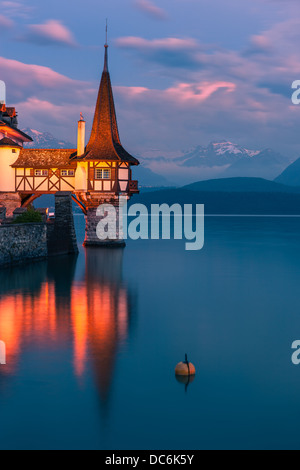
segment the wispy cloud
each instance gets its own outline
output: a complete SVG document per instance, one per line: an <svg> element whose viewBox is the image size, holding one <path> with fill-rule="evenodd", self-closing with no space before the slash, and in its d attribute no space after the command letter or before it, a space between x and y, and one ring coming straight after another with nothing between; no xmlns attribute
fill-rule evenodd
<svg viewBox="0 0 300 470"><path fill-rule="evenodd" d="M38 45L46 46L49 45L55 45L72 47L76 47L77 45L76 41L72 33L61 21L55 20L49 20L42 24L36 24L27 26L27 31L22 35L18 39L19 41L28 42Z"/></svg>
<svg viewBox="0 0 300 470"><path fill-rule="evenodd" d="M27 5L21 2L11 1L3 1L0 3L2 11L5 15L11 18L23 18L27 19L31 16L32 12L35 8L31 6L27 4Z"/></svg>
<svg viewBox="0 0 300 470"><path fill-rule="evenodd" d="M135 0L134 3L135 7L137 8L148 16L160 20L166 20L168 16L166 12L161 8L159 7L149 0Z"/></svg>
<svg viewBox="0 0 300 470"><path fill-rule="evenodd" d="M4 57L0 57L1 80L5 81L7 85L7 101L9 105L16 106L19 113L20 126L46 130L53 132L59 137L69 138L69 140L75 140L76 136L76 124L80 111L84 112L91 122L97 90L92 87L90 83L78 81L61 74L50 68L34 64L28 64L15 60L8 59Z"/></svg>
<svg viewBox="0 0 300 470"><path fill-rule="evenodd" d="M196 40L188 38L187 39L177 38L167 38L148 40L138 37L121 37L116 40L115 43L118 47L138 52L142 56L144 60L150 60L166 66L184 68L199 66L199 59L197 55L201 47Z"/></svg>
<svg viewBox="0 0 300 470"><path fill-rule="evenodd" d="M9 29L13 27L14 26L14 22L9 18L3 15L0 15L0 28L5 29Z"/></svg>
<svg viewBox="0 0 300 470"><path fill-rule="evenodd" d="M83 83L72 79L64 75L60 74L48 67L32 64L28 64L15 60L8 59L4 57L0 57L0 61L1 79L5 81L9 85L7 91L10 97L10 101L15 101L35 95L41 97L47 94L57 100L57 94L64 95L65 97L64 101L68 100L80 87L84 88Z"/></svg>

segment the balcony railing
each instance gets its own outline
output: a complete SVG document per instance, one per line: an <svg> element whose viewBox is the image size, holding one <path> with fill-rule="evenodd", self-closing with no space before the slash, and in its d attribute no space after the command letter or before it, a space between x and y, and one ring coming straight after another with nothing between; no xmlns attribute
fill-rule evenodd
<svg viewBox="0 0 300 470"><path fill-rule="evenodd" d="M139 193L138 182L138 181L131 180L130 182L129 180L129 192L133 194L135 193L137 194Z"/></svg>

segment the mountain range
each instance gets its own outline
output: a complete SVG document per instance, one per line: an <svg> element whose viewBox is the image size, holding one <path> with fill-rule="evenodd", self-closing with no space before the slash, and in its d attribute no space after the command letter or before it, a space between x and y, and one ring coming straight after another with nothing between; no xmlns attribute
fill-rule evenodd
<svg viewBox="0 0 300 470"><path fill-rule="evenodd" d="M300 158L299 158L284 170L275 180L278 183L291 186L294 187L300 186Z"/></svg>
<svg viewBox="0 0 300 470"><path fill-rule="evenodd" d="M236 177L258 177L272 180L278 176L294 159L289 159L272 149L258 150L249 149L225 140L211 143L207 147L199 146L187 151L173 157L169 154L166 158L155 151L152 156L148 153L146 158L140 157L147 167L157 172L159 168L166 169L163 171L170 171L171 178L178 183L183 181L197 181L215 178Z"/></svg>
<svg viewBox="0 0 300 470"><path fill-rule="evenodd" d="M71 149L76 147L71 143L63 140L59 140L52 135L51 133L47 132L41 132L30 128L26 128L21 130L28 135L33 139L33 142L23 144L25 148L29 148L60 149Z"/></svg>
<svg viewBox="0 0 300 470"><path fill-rule="evenodd" d="M287 174L283 172L294 161L271 149L259 150L249 149L228 141L222 140L210 143L207 147L197 146L187 151L175 152L161 152L157 150L142 152L142 155L136 155L142 164L134 170L135 176L139 181L141 186L147 187L180 186L191 182L218 178L247 177L257 177L272 180L276 178L279 183L288 184L297 168L296 161ZM75 146L70 142L58 139L51 134L33 129L21 129L33 138L33 142L24 145L28 148L74 148ZM295 186L299 178L295 175ZM300 178L300 160L298 164Z"/></svg>

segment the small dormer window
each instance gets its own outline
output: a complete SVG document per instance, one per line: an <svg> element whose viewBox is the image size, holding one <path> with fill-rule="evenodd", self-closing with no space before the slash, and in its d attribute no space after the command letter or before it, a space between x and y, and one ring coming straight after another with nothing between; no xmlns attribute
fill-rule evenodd
<svg viewBox="0 0 300 470"><path fill-rule="evenodd" d="M75 170L61 170L61 176L64 177L74 177L75 175Z"/></svg>
<svg viewBox="0 0 300 470"><path fill-rule="evenodd" d="M38 177L44 176L48 176L48 170L35 170L35 176Z"/></svg>

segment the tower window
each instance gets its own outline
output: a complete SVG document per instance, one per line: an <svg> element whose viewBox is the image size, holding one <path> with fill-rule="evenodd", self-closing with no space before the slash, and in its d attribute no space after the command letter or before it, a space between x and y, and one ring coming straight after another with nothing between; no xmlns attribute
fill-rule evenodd
<svg viewBox="0 0 300 470"><path fill-rule="evenodd" d="M100 180L110 180L111 178L111 171L110 169L106 169L96 168L95 171L95 179Z"/></svg>

